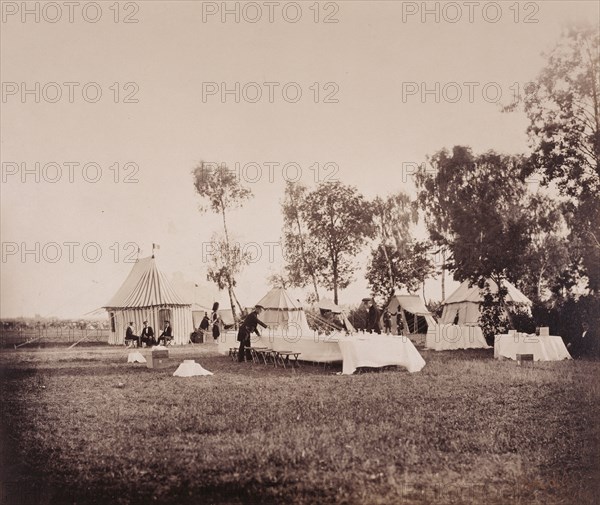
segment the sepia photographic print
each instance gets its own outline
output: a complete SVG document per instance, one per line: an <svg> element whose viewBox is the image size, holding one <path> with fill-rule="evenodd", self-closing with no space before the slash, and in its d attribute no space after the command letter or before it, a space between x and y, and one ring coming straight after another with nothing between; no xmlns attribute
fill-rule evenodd
<svg viewBox="0 0 600 505"><path fill-rule="evenodd" d="M600 3L580 0L433 1L347 0L200 1L192 0L0 0L0 244L0 505L313 505L594 505L600 500Z"/></svg>

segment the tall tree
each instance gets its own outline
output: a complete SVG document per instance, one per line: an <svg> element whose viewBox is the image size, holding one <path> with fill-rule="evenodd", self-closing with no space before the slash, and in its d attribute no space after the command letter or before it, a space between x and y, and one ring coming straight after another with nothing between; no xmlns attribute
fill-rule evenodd
<svg viewBox="0 0 600 505"><path fill-rule="evenodd" d="M243 251L239 243L230 244L223 235L214 233L211 240L212 250L207 256L208 261L207 274L207 280L215 282L220 290L231 288L229 295L238 307L241 313L243 313L243 309L237 297L233 288L237 285L236 276L242 271L243 267L249 264L251 260L251 253ZM232 306L234 321L236 317L233 302Z"/></svg>
<svg viewBox="0 0 600 505"><path fill-rule="evenodd" d="M284 246L287 278L287 282L292 286L303 287L312 282L315 302L319 300L318 284L317 280L318 260L317 247L315 243L308 235L308 225L305 221L305 212L307 188L300 183L288 181L286 184L284 201L282 205L284 221Z"/></svg>
<svg viewBox="0 0 600 505"><path fill-rule="evenodd" d="M531 163L525 167L528 174L534 171L542 175L542 184L555 183L561 193L568 198L566 216L572 231L571 238L581 252L581 259L588 278L590 290L597 293L600 287L600 158L600 38L597 26L581 26L567 29L554 49L547 56L547 63L535 81L528 86L523 97L524 109L530 121L528 132L532 150Z"/></svg>
<svg viewBox="0 0 600 505"><path fill-rule="evenodd" d="M223 224L224 240L216 243L222 248L220 252L224 259L223 264L224 272L213 279L218 285L220 280L224 280L224 285L228 291L234 321L237 321L234 301L236 301L241 313L243 311L234 292L236 272L240 264L236 264L237 253L231 242L226 217L229 210L242 206L244 201L252 196L251 190L242 186L239 180L232 171L228 170L226 166L215 167L202 161L193 171L195 191L209 203L200 207L201 212L205 212L209 209L216 213L221 215Z"/></svg>
<svg viewBox="0 0 600 505"><path fill-rule="evenodd" d="M399 192L386 198L376 197L373 202L372 206L373 210L373 217L376 233L381 245L376 251L383 253L388 279L388 284L392 289L390 296L394 294L394 285L395 287L392 259L388 254L388 246L393 240L396 250L404 253L410 237L409 229L411 223L416 223L418 215L417 210L411 203L410 198L404 193Z"/></svg>
<svg viewBox="0 0 600 505"><path fill-rule="evenodd" d="M321 284L334 292L334 303L338 304L338 291L348 286L352 279L355 267L353 259L367 239L373 237L374 231L371 208L355 187L344 185L338 181L321 183L316 189L307 195L304 210L304 214L310 236L317 246L318 263L321 269L316 273Z"/></svg>
<svg viewBox="0 0 600 505"><path fill-rule="evenodd" d="M408 244L399 249L391 245L380 244L377 249L373 250L367 269L366 278L372 293L379 303L384 304L394 295L396 290L405 288L411 293L416 291L435 270L433 263L429 254L430 244L416 241ZM384 247L388 250L383 252Z"/></svg>
<svg viewBox="0 0 600 505"><path fill-rule="evenodd" d="M462 177L462 167L472 162L470 151L466 148L455 148L451 154L446 150L441 150L428 158L428 164L422 164L415 175L415 183L418 189L417 206L424 212L424 220L432 243L438 246L434 254L442 256L441 279L442 299L445 299L445 282L446 272L450 265L451 256L450 245L455 239L451 221L452 220L451 209L456 196L454 192Z"/></svg>
<svg viewBox="0 0 600 505"><path fill-rule="evenodd" d="M504 297L506 292L501 283L506 279L515 282L520 276L519 266L531 245L531 233L535 218L530 211L528 189L521 176L524 159L518 156L501 155L492 151L475 156L468 147L456 146L451 153L445 150L436 153L432 158L435 171L425 175L419 200L440 202L440 211L444 213L443 233L433 233L432 238L445 245L450 253L448 264L455 272L455 278L460 281L467 279L485 289L485 282L489 277L500 287L493 303L502 309L505 304ZM441 194L430 196L422 192L437 192ZM490 304L490 311L497 310Z"/></svg>

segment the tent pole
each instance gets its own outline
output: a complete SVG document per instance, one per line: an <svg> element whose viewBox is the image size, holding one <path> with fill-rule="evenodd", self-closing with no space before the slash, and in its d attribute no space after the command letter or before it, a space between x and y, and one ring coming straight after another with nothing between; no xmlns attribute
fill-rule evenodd
<svg viewBox="0 0 600 505"><path fill-rule="evenodd" d="M81 342L87 339L89 335L86 334L85 336L76 342L72 344L72 345L67 348L70 349L71 349Z"/></svg>
<svg viewBox="0 0 600 505"><path fill-rule="evenodd" d="M40 337L36 337L27 341L17 345L15 343L14 348L16 349L27 344L34 342L43 338L45 336L43 335L38 336Z"/></svg>

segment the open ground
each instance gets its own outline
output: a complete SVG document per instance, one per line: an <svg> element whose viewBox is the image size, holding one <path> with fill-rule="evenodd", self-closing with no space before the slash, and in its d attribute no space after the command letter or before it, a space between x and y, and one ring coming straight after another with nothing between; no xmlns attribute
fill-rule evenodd
<svg viewBox="0 0 600 505"><path fill-rule="evenodd" d="M600 361L536 362L533 367L518 367L514 361L494 361L492 350L436 352L421 351L428 365L419 373L410 374L400 368L341 377L339 365L325 367L305 363L297 370L234 362L218 353L211 343L171 349L172 367L156 371L139 364L128 364L126 348L102 346L5 350L1 351L2 503L30 505L40 503L114 504L279 503L302 504L465 504L587 504L598 503L600 475L599 383ZM176 378L171 375L182 359L194 359L215 374L209 377Z"/></svg>

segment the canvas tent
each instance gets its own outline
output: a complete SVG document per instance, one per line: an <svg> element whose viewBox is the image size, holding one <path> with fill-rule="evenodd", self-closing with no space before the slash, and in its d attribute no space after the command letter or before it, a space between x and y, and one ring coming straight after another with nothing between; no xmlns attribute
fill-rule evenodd
<svg viewBox="0 0 600 505"><path fill-rule="evenodd" d="M256 305L261 305L265 309L260 318L263 322L269 326L270 330L299 335L312 335L312 331L308 325L306 315L300 303L293 301L286 290L282 288L273 288L264 296L258 301Z"/></svg>
<svg viewBox="0 0 600 505"><path fill-rule="evenodd" d="M198 328L206 312L210 319L212 312L212 306L208 307L195 303L192 306L193 327L196 329ZM233 326L234 322L232 313L231 309L226 309L221 305L218 311L219 316L223 322L227 327Z"/></svg>
<svg viewBox="0 0 600 505"><path fill-rule="evenodd" d="M479 326L480 307L483 300L483 293L477 285L469 285L469 281L465 280L443 303L443 310L440 322L442 324L450 324ZM531 307L532 302L512 284L504 279L503 284L508 290L506 298L507 305L511 306L519 306L527 308ZM497 293L499 287L491 278L488 282L492 293Z"/></svg>
<svg viewBox="0 0 600 505"><path fill-rule="evenodd" d="M304 361L325 362L341 361L342 357L336 336L320 335L309 327L304 309L299 302L293 300L285 289L279 288L273 288L255 304L265 308L259 319L267 325L267 329L259 328L260 336L253 334L251 340L253 346L269 348L275 351L288 351L301 353L299 359ZM218 340L218 349L221 354L227 354L230 348L239 346L235 332L224 332Z"/></svg>
<svg viewBox="0 0 600 505"><path fill-rule="evenodd" d="M326 298L320 301L319 301L317 305L322 316L327 317L328 314L334 314L333 323L338 327L343 326L346 331L351 333L355 333L356 331L355 327L351 323L348 318L344 310L333 302L332 300Z"/></svg>
<svg viewBox="0 0 600 505"><path fill-rule="evenodd" d="M394 295L388 304L387 308L391 314L396 314L400 311L406 333L415 334L426 334L429 328L434 326L436 322L432 315L427 309L421 298L417 295ZM397 333L397 320L396 316L392 316L392 333ZM381 326L383 329L383 321L381 321Z"/></svg>
<svg viewBox="0 0 600 505"><path fill-rule="evenodd" d="M111 326L109 337L109 344L123 344L127 325L131 320L134 324L134 332L139 335L145 319L154 328L157 338L166 320L169 320L173 330L174 344L188 344L193 327L191 304L185 303L175 292L165 276L157 267L154 256L137 260L125 281L109 302L103 307L109 314Z"/></svg>

